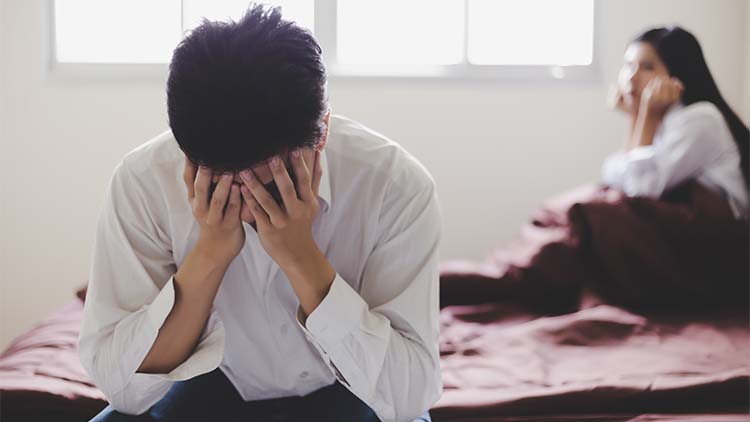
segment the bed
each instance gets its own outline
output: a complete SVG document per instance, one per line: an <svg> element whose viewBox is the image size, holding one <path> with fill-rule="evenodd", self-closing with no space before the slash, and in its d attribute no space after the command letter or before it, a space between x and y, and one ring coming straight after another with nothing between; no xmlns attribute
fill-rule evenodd
<svg viewBox="0 0 750 422"><path fill-rule="evenodd" d="M440 344L444 386L443 396L431 411L434 421L470 422L529 421L748 421L750 369L750 334L746 313L729 310L686 315L647 315L604 304L561 315L541 315L517 306L500 304L446 306L441 312L442 335ZM106 405L104 396L91 382L78 361L76 342L82 315L82 300L76 299L16 339L0 357L0 421L87 421Z"/></svg>
<svg viewBox="0 0 750 422"><path fill-rule="evenodd" d="M435 422L566 421L744 421L750 419L750 329L748 321L748 222L735 222L716 206L717 200L694 186L682 191L672 203L627 199L600 188L580 190L547 203L521 231L519 241L490 252L486 261L447 261L441 268L441 331L440 346L444 393L431 410ZM85 297L83 288L74 300L14 340L0 356L0 421L53 421L86 421L106 405L104 395L94 386L79 363L76 345Z"/></svg>

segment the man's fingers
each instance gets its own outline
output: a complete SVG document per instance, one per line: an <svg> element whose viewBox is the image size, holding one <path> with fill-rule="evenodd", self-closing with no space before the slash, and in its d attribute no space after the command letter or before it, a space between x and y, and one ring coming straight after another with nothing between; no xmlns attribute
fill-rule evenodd
<svg viewBox="0 0 750 422"><path fill-rule="evenodd" d="M184 168L183 179L188 191L188 198L191 203L195 195L195 189L194 185L196 176L198 169L196 165L189 159L185 156L185 164Z"/></svg>
<svg viewBox="0 0 750 422"><path fill-rule="evenodd" d="M290 209L295 206L296 202L298 201L296 189L290 177L283 161L279 156L275 156L270 160L269 165L275 182L282 197L283 202L287 209Z"/></svg>
<svg viewBox="0 0 750 422"><path fill-rule="evenodd" d="M321 157L321 151L315 149L315 158L313 167L312 184L312 190L314 194L316 201L317 199L323 171L322 167L320 163Z"/></svg>
<svg viewBox="0 0 750 422"><path fill-rule="evenodd" d="M241 208L240 219L248 224L253 223L255 219L249 207L247 200L244 199L244 195L242 192L242 186L240 186L241 195L243 198Z"/></svg>
<svg viewBox="0 0 750 422"><path fill-rule="evenodd" d="M204 216L208 211L208 200L209 202L208 194L213 172L208 168L204 166L199 166L194 183L194 191L195 199L193 205L193 210L196 216Z"/></svg>
<svg viewBox="0 0 750 422"><path fill-rule="evenodd" d="M239 185L232 183L230 187L230 191L229 198L226 208L223 221L231 224L235 222L239 219L242 203L241 193L240 192Z"/></svg>
<svg viewBox="0 0 750 422"><path fill-rule="evenodd" d="M304 157L302 149L297 149L291 153L291 159L295 174L298 184L297 189L301 200L305 202L312 200L314 195L311 183L311 175L304 160Z"/></svg>
<svg viewBox="0 0 750 422"><path fill-rule="evenodd" d="M240 173L241 177L244 182L244 186L249 190L254 201L260 205L273 223L279 223L284 217L284 215L276 202L250 168ZM253 213L257 222L258 218L254 211ZM249 202L247 198L244 199Z"/></svg>
<svg viewBox="0 0 750 422"><path fill-rule="evenodd" d="M210 204L206 221L209 224L218 224L223 220L224 214L224 208L228 200L232 182L233 176L232 174L223 174L221 177L212 196L209 200Z"/></svg>
<svg viewBox="0 0 750 422"><path fill-rule="evenodd" d="M271 224L270 219L268 215L258 202L256 201L251 192L246 186L241 186L241 193L247 204L246 205L249 210L253 216L254 220L258 225L259 228L267 226Z"/></svg>

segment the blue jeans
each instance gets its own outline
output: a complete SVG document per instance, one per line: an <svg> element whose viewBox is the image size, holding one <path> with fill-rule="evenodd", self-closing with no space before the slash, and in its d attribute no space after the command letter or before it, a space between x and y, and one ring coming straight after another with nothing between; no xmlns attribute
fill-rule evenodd
<svg viewBox="0 0 750 422"><path fill-rule="evenodd" d="M185 381L175 383L163 398L151 407L148 412L137 416L123 414L114 410L109 406L92 419L91 422L187 422L196 421L244 422L305 421L328 422L372 422L379 421L373 410L338 382L315 391L305 396L289 397L245 402L219 368L213 371ZM431 422L429 412L414 421Z"/></svg>

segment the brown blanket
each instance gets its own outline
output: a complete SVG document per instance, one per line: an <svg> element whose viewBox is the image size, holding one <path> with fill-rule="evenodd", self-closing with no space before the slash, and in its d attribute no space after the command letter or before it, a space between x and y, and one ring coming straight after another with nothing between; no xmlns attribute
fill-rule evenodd
<svg viewBox="0 0 750 422"><path fill-rule="evenodd" d="M633 309L688 309L736 306L748 308L750 253L747 220L734 220L725 199L693 182L689 182L668 193L660 200L645 198L629 198L614 190L598 186L585 186L549 201L522 230L517 240L507 247L496 250L484 262L448 261L441 267L441 306L493 302L523 303L545 312L576 311L581 292L587 289L595 291L609 303L627 306Z"/></svg>

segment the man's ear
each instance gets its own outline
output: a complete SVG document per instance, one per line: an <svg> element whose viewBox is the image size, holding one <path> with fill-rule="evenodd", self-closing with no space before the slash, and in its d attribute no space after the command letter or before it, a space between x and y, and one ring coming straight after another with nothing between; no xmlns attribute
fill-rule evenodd
<svg viewBox="0 0 750 422"><path fill-rule="evenodd" d="M329 125L331 110L329 107L323 119L324 124L325 128L324 132L319 142L316 147L316 151L322 151L325 146L329 132L330 125Z"/></svg>

